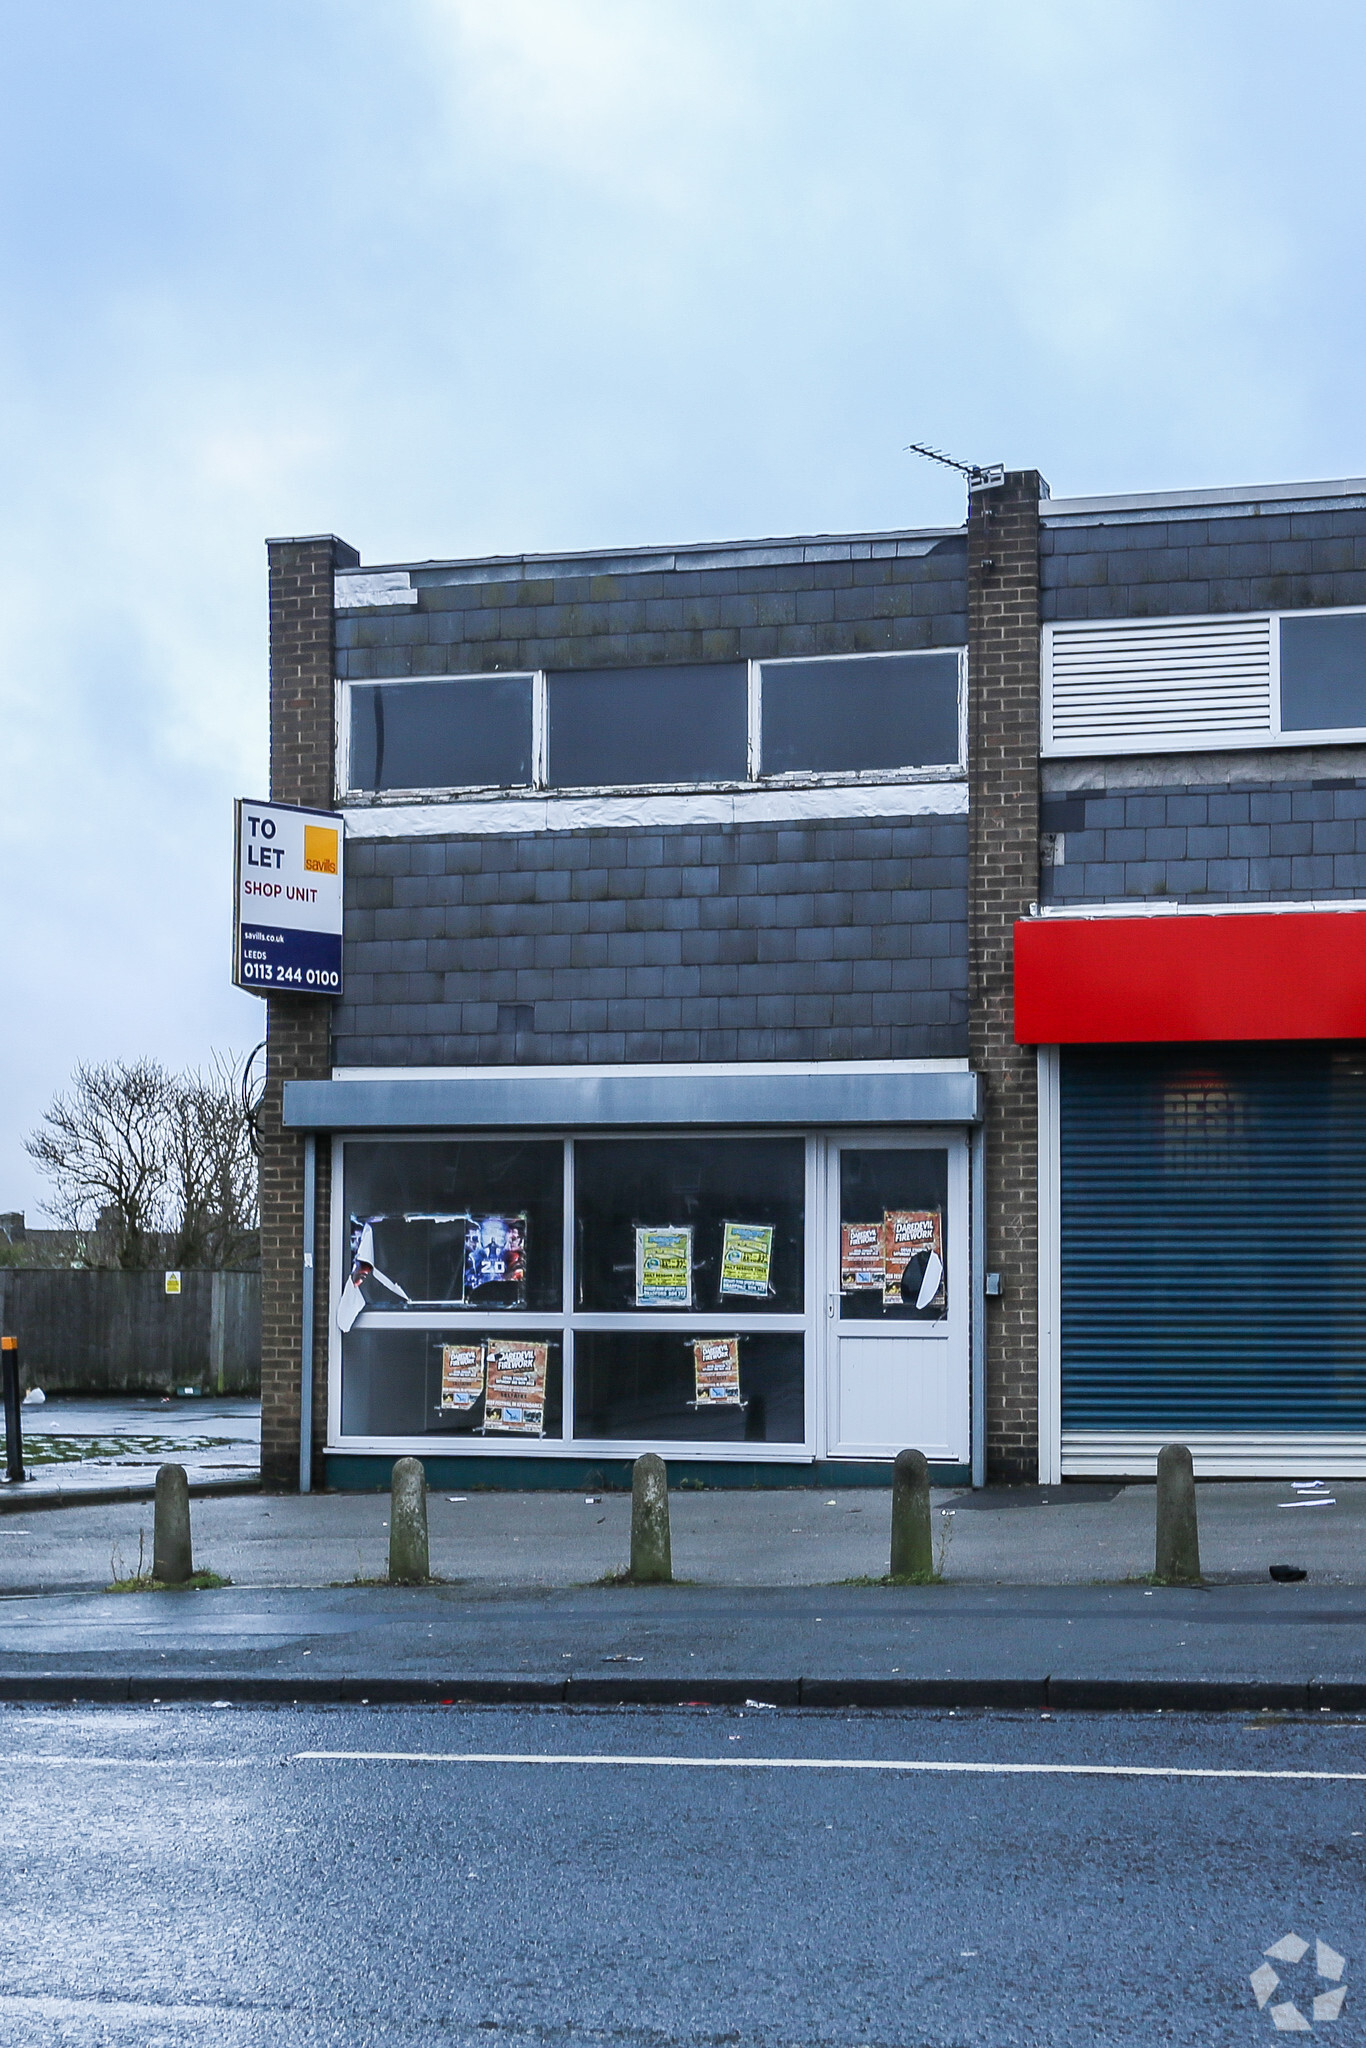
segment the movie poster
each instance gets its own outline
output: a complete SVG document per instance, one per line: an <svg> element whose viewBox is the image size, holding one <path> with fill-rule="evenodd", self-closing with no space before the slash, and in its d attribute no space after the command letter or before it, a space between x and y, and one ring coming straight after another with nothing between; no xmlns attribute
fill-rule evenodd
<svg viewBox="0 0 1366 2048"><path fill-rule="evenodd" d="M741 1406L739 1375L739 1337L718 1338L709 1337L693 1340L696 1407Z"/></svg>
<svg viewBox="0 0 1366 2048"><path fill-rule="evenodd" d="M440 1406L443 1411L467 1412L475 1407L485 1392L485 1351L483 1342L441 1344L441 1383Z"/></svg>
<svg viewBox="0 0 1366 2048"><path fill-rule="evenodd" d="M840 1286L842 1293L859 1292L875 1288L882 1291L884 1284L884 1257L883 1224L879 1223L843 1223L841 1230Z"/></svg>
<svg viewBox="0 0 1366 2048"><path fill-rule="evenodd" d="M505 1305L522 1306L525 1302L526 1276L527 1216L520 1215L471 1217L467 1224L465 1238L465 1289L468 1296L493 1286L510 1291L513 1300Z"/></svg>
<svg viewBox="0 0 1366 2048"><path fill-rule="evenodd" d="M770 1281L774 1232L773 1226L724 1222L719 1291L722 1296L767 1297L771 1291Z"/></svg>
<svg viewBox="0 0 1366 2048"><path fill-rule="evenodd" d="M941 1213L937 1210L886 1211L883 1226L884 1252L883 1301L889 1305L903 1303L920 1309L944 1307Z"/></svg>
<svg viewBox="0 0 1366 2048"><path fill-rule="evenodd" d="M486 1350L486 1387L483 1429L487 1431L543 1436L549 1344L497 1337L488 1339Z"/></svg>
<svg viewBox="0 0 1366 2048"><path fill-rule="evenodd" d="M664 1305L687 1308L692 1306L693 1235L691 1226L635 1227L636 1270L636 1306Z"/></svg>

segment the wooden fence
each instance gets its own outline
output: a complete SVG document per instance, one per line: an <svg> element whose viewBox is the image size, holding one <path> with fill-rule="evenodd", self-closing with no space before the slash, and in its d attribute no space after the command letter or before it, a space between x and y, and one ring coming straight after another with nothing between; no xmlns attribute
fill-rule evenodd
<svg viewBox="0 0 1366 2048"><path fill-rule="evenodd" d="M168 1294L162 1271L0 1269L0 1331L18 1336L23 1385L58 1393L165 1393L180 1387L236 1395L256 1395L260 1386L261 1340L261 1287L259 1271L184 1271L179 1294Z"/></svg>

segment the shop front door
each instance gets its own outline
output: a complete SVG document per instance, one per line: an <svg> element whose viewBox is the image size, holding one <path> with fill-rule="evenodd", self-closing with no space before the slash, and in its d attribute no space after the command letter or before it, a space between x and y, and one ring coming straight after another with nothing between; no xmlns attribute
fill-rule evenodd
<svg viewBox="0 0 1366 2048"><path fill-rule="evenodd" d="M964 1139L927 1138L923 1144L899 1135L896 1139L832 1142L829 1151L827 1328L830 1339L828 1442L832 1457L884 1459L907 1447L920 1449L932 1463L964 1464L969 1458L967 1147Z"/></svg>

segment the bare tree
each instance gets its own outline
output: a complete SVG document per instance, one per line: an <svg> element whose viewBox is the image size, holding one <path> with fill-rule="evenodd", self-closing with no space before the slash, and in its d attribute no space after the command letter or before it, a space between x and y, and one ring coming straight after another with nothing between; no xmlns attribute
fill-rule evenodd
<svg viewBox="0 0 1366 2048"><path fill-rule="evenodd" d="M238 1265L256 1253L258 1239L258 1168L242 1093L240 1061L214 1053L208 1073L194 1071L173 1079L168 1102L167 1183L176 1241L176 1263L180 1266L217 1268Z"/></svg>
<svg viewBox="0 0 1366 2048"><path fill-rule="evenodd" d="M165 1177L165 1131L168 1077L157 1061L78 1065L70 1094L56 1096L44 1116L43 1125L25 1140L25 1149L54 1187L47 1209L61 1227L83 1232L106 1226L111 1238L115 1265L135 1268L147 1263L149 1240L161 1224Z"/></svg>
<svg viewBox="0 0 1366 2048"><path fill-rule="evenodd" d="M137 1267L162 1262L187 1268L233 1266L254 1258L258 1248L258 1172L242 1093L239 1061L215 1053L208 1071L171 1075L153 1060L78 1066L69 1094L57 1096L24 1146L53 1186L46 1210L64 1229L100 1233L116 1266Z"/></svg>

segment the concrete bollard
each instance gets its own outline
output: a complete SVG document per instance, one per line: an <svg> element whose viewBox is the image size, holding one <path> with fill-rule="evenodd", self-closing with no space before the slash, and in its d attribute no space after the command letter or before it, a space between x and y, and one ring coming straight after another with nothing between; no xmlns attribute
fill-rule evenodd
<svg viewBox="0 0 1366 2048"><path fill-rule="evenodd" d="M388 1577L391 1583L410 1584L424 1583L430 1578L425 1470L419 1458L405 1457L396 1461L392 1470Z"/></svg>
<svg viewBox="0 0 1366 2048"><path fill-rule="evenodd" d="M647 1453L636 1459L633 1468L630 1569L629 1577L635 1583L665 1583L673 1581L667 1471L664 1461L657 1454Z"/></svg>
<svg viewBox="0 0 1366 2048"><path fill-rule="evenodd" d="M154 1512L153 1579L169 1585L184 1584L193 1574L192 1545L187 1475L182 1465L167 1462L159 1467L155 1484Z"/></svg>
<svg viewBox="0 0 1366 2048"><path fill-rule="evenodd" d="M903 1449L895 1458L893 1470L890 1573L892 1579L930 1580L933 1576L929 1467L923 1453L915 1449Z"/></svg>
<svg viewBox="0 0 1366 2048"><path fill-rule="evenodd" d="M1162 1583L1193 1584L1201 1581L1196 1500L1192 1456L1186 1445L1172 1443L1162 1447L1157 1457L1155 1577Z"/></svg>

